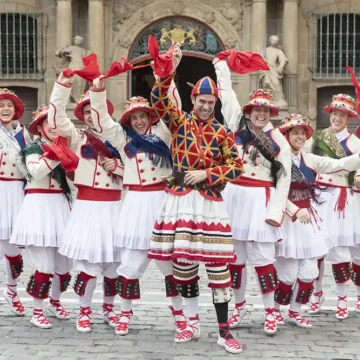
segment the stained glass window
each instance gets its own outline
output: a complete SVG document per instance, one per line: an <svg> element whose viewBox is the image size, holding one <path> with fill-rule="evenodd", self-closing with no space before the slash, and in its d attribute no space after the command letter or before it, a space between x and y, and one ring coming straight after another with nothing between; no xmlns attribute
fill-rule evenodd
<svg viewBox="0 0 360 360"><path fill-rule="evenodd" d="M180 17L172 17L154 23L144 30L135 41L130 51L129 59L140 61L149 57L147 47L148 38L150 34L154 35L159 44L160 51L165 51L170 47L172 42L176 41L180 43L182 50L184 54L195 55L210 59L214 58L218 52L222 51L223 47L218 38L211 30L203 24L192 19Z"/></svg>

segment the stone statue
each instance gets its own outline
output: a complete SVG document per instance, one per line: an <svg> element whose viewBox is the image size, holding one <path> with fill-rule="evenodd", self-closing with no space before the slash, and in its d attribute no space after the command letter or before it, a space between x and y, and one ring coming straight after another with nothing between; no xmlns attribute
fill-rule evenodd
<svg viewBox="0 0 360 360"><path fill-rule="evenodd" d="M63 68L79 69L83 68L83 63L82 58L90 54L90 52L82 47L81 46L83 42L83 37L79 36L74 36L73 41L74 45L69 46L55 52L55 55L60 58L64 58ZM71 100L76 103L78 102L85 91L86 85L86 81L78 76L75 76L73 82L71 94Z"/></svg>
<svg viewBox="0 0 360 360"><path fill-rule="evenodd" d="M261 87L271 90L274 97L275 104L281 109L287 108L288 106L283 91L282 81L284 68L288 61L284 53L279 46L279 37L275 35L271 35L269 39L269 47L267 47L263 56L271 70L264 72L260 75L260 81Z"/></svg>

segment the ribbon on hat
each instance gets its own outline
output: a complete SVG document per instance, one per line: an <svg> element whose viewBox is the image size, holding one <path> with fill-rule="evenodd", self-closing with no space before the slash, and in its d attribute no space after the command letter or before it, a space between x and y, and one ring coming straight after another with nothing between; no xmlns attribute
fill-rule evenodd
<svg viewBox="0 0 360 360"><path fill-rule="evenodd" d="M234 72L240 74L246 74L252 72L260 71L261 70L266 71L270 70L267 64L261 55L257 53L249 52L241 52L234 49L230 49L221 52L216 55L219 60L224 60L228 57L228 64L230 69Z"/></svg>
<svg viewBox="0 0 360 360"><path fill-rule="evenodd" d="M356 78L353 68L351 66L347 66L346 68L351 75L351 80L354 86L355 86L356 100L357 105L356 106L356 111L359 115L360 113L360 85Z"/></svg>
<svg viewBox="0 0 360 360"><path fill-rule="evenodd" d="M77 75L86 80L90 82L91 82L100 76L101 74L97 60L97 55L95 54L90 54L82 59L83 61L84 68L82 69L69 69L69 68L62 70L63 73L65 77L70 77L76 75Z"/></svg>
<svg viewBox="0 0 360 360"><path fill-rule="evenodd" d="M58 136L55 140L51 145L47 145L43 144L42 146L45 152L42 156L52 160L60 161L60 162L65 171L70 172L74 171L77 167L79 162L79 158L73 151L69 149L67 139L63 137Z"/></svg>
<svg viewBox="0 0 360 360"><path fill-rule="evenodd" d="M168 77L172 71L173 65L173 52L175 47L177 43L173 43L166 53L162 55L159 54L159 48L158 43L156 39L153 35L149 35L148 42L148 51L151 56L154 60L154 73L161 77Z"/></svg>

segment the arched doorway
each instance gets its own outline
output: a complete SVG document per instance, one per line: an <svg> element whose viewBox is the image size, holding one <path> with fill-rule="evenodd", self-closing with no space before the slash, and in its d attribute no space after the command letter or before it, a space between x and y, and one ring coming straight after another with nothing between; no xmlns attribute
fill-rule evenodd
<svg viewBox="0 0 360 360"><path fill-rule="evenodd" d="M182 17L172 17L157 21L149 26L138 35L132 45L129 52L129 59L132 63L137 65L150 63L151 59L147 51L147 41L150 34L154 35L158 41L159 45L161 51L166 51L171 45L172 41L178 41L181 45L183 54L183 58L178 68L175 80L182 102L182 109L188 112L192 111L192 106L190 98L191 92L191 88L188 83L194 84L202 77L209 76L216 82L215 72L212 61L216 54L224 49L223 45L215 33L208 27L204 24L194 19ZM142 96L150 100L150 93L155 80L150 67L136 70L129 74L128 93L131 96ZM216 118L222 122L221 107L220 100L216 105Z"/></svg>

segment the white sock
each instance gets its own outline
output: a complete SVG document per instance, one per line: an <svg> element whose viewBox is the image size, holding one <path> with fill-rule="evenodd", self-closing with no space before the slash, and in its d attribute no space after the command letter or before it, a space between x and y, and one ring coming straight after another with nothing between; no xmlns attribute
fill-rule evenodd
<svg viewBox="0 0 360 360"><path fill-rule="evenodd" d="M175 296L171 297L172 307L173 305L174 310L181 310L182 308L182 298L179 294L178 296Z"/></svg>
<svg viewBox="0 0 360 360"><path fill-rule="evenodd" d="M61 294L60 283L60 279L59 275L55 273L52 280L51 291L51 298L56 301L59 301L60 299Z"/></svg>
<svg viewBox="0 0 360 360"><path fill-rule="evenodd" d="M299 303L295 300L297 296L298 288L299 286L297 281L293 290L293 295L290 304L290 310L298 313L300 311L301 307L302 304Z"/></svg>
<svg viewBox="0 0 360 360"><path fill-rule="evenodd" d="M108 304L112 305L114 304L115 296L104 296L103 299L104 304Z"/></svg>
<svg viewBox="0 0 360 360"><path fill-rule="evenodd" d="M80 296L79 298L80 306L83 307L90 307L92 303L92 300L93 296L96 286L96 277L94 278L89 279L88 283L87 283L84 295Z"/></svg>
<svg viewBox="0 0 360 360"><path fill-rule="evenodd" d="M347 295L346 283L337 283L336 285L337 293L339 297L343 297Z"/></svg>
<svg viewBox="0 0 360 360"><path fill-rule="evenodd" d="M314 292L318 293L318 292L322 291L322 285L324 274L324 270L325 264L324 259L321 263L319 270L319 277L318 275L319 280L315 280L314 283Z"/></svg>
<svg viewBox="0 0 360 360"><path fill-rule="evenodd" d="M198 302L199 298L197 297L193 297L195 298L184 298L184 302L186 306L186 310L187 316L188 318L193 317L194 317L199 314L198 307Z"/></svg>
<svg viewBox="0 0 360 360"><path fill-rule="evenodd" d="M121 298L121 311L125 311L128 312L132 310L132 300L125 299ZM125 316L120 316L120 317L119 321L123 322L128 323L130 322L130 318Z"/></svg>
<svg viewBox="0 0 360 360"><path fill-rule="evenodd" d="M44 299L33 298L34 310L43 310L44 306Z"/></svg>
<svg viewBox="0 0 360 360"><path fill-rule="evenodd" d="M280 303L279 305L276 301L274 306L276 310L280 310Z"/></svg>
<svg viewBox="0 0 360 360"><path fill-rule="evenodd" d="M246 266L242 269L241 280L241 285L239 289L233 289L234 296L235 302L236 304L241 303L245 301L245 297L247 282L247 268Z"/></svg>

